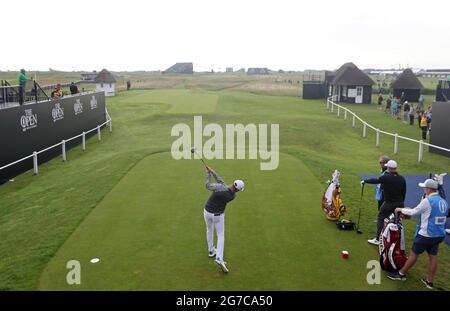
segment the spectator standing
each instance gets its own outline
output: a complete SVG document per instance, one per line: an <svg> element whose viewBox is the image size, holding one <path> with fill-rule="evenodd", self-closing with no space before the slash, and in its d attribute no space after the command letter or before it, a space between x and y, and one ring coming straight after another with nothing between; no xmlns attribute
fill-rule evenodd
<svg viewBox="0 0 450 311"><path fill-rule="evenodd" d="M18 74L19 94L19 104L22 105L23 105L24 101L26 84L27 81L32 81L32 77L28 77L25 73L26 73L24 69L21 69L19 73Z"/></svg>
<svg viewBox="0 0 450 311"><path fill-rule="evenodd" d="M424 107L425 99L423 95L420 95L418 102L418 105L417 110L424 110Z"/></svg>
<svg viewBox="0 0 450 311"><path fill-rule="evenodd" d="M409 119L410 125L414 125L415 111L414 105L412 104L411 103L409 114Z"/></svg>
<svg viewBox="0 0 450 311"><path fill-rule="evenodd" d="M409 101L405 101L403 108L403 123L407 124L408 122L408 118L410 110L410 106L408 102Z"/></svg>
<svg viewBox="0 0 450 311"><path fill-rule="evenodd" d="M392 111L392 115L393 117L397 117L398 113L398 102L396 97L394 97L391 104Z"/></svg>
<svg viewBox="0 0 450 311"><path fill-rule="evenodd" d="M432 107L430 106L427 111L426 114L427 119L428 123L428 131L431 131L432 117Z"/></svg>
<svg viewBox="0 0 450 311"><path fill-rule="evenodd" d="M427 138L428 124L428 120L426 114L423 112L421 112L420 115L419 127L421 128L422 132L422 140L426 140Z"/></svg>
<svg viewBox="0 0 450 311"><path fill-rule="evenodd" d="M390 113L391 115L391 106L392 100L391 96L389 96L386 101L386 104L385 113Z"/></svg>
<svg viewBox="0 0 450 311"><path fill-rule="evenodd" d="M73 95L79 93L77 85L76 85L73 81L70 86L70 91L72 96Z"/></svg>
<svg viewBox="0 0 450 311"><path fill-rule="evenodd" d="M128 92L131 88L131 82L129 79L126 84L127 86L127 90Z"/></svg>
<svg viewBox="0 0 450 311"><path fill-rule="evenodd" d="M384 100L384 99L381 93L380 92L378 99L378 105L377 109L380 110L382 110L382 104Z"/></svg>

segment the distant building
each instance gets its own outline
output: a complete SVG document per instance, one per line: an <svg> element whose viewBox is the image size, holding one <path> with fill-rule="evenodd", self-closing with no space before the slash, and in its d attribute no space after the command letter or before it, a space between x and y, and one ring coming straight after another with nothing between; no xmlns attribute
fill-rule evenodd
<svg viewBox="0 0 450 311"><path fill-rule="evenodd" d="M425 77L440 78L444 78L444 79L450 76L450 69L427 69L425 70L421 70L418 72L417 73L418 76Z"/></svg>
<svg viewBox="0 0 450 311"><path fill-rule="evenodd" d="M162 72L164 74L193 74L193 63L177 63L174 65Z"/></svg>
<svg viewBox="0 0 450 311"><path fill-rule="evenodd" d="M103 91L105 92L105 96L115 96L115 88L116 80L113 76L108 70L104 69L103 70L99 72L94 81L96 84L96 91Z"/></svg>
<svg viewBox="0 0 450 311"><path fill-rule="evenodd" d="M80 79L84 81L91 82L93 82L97 76L99 74L95 71L91 72L83 73L80 75Z"/></svg>
<svg viewBox="0 0 450 311"><path fill-rule="evenodd" d="M270 74L270 70L267 68L248 68L247 73L247 74L252 75L266 75Z"/></svg>
<svg viewBox="0 0 450 311"><path fill-rule="evenodd" d="M396 98L401 98L402 93L405 93L405 100L412 102L418 102L422 89L424 88L422 84L416 76L411 69L405 69L394 81L392 84L393 92L393 96L398 97Z"/></svg>
<svg viewBox="0 0 450 311"><path fill-rule="evenodd" d="M226 72L229 73L233 73L233 68L231 67L226 67Z"/></svg>
<svg viewBox="0 0 450 311"><path fill-rule="evenodd" d="M334 101L338 102L357 103L371 103L373 81L367 74L362 71L353 63L346 63L333 73L330 74L326 73L326 79L329 89L329 93Z"/></svg>

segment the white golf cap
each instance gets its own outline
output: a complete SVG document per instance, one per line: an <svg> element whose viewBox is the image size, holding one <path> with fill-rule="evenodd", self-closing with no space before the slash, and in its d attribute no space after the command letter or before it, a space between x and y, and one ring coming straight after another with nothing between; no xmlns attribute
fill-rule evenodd
<svg viewBox="0 0 450 311"><path fill-rule="evenodd" d="M386 167L391 168L397 168L397 162L393 160L389 160L385 165Z"/></svg>
<svg viewBox="0 0 450 311"><path fill-rule="evenodd" d="M417 184L422 188L430 188L435 190L438 189L438 182L432 179L428 179L424 181L426 182L421 183Z"/></svg>
<svg viewBox="0 0 450 311"><path fill-rule="evenodd" d="M240 191L243 191L244 189L244 182L241 180L235 180L233 184L234 184L234 187Z"/></svg>

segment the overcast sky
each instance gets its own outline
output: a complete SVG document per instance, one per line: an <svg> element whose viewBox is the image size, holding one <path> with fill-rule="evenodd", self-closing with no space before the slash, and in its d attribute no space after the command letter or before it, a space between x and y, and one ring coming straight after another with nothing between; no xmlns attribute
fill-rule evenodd
<svg viewBox="0 0 450 311"><path fill-rule="evenodd" d="M415 68L450 68L450 0L380 0L376 1L346 0L339 1L325 0L292 1L288 0L190 0L160 0L156 1L132 0L38 0L26 1L4 0L0 5L2 32L0 48L0 70L16 70L23 68L30 70L99 70L103 68L116 71L123 70L163 70L176 62L193 62L195 71L224 69L229 66L237 69L243 67L268 67L274 70L335 69L345 62L351 61L361 68L388 68L408 65Z"/></svg>

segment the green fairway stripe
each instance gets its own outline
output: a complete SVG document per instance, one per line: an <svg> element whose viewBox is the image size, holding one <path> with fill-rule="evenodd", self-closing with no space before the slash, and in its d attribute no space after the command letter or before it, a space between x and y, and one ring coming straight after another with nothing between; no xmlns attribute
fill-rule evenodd
<svg viewBox="0 0 450 311"><path fill-rule="evenodd" d="M369 288L365 283L365 260L373 254L372 249L353 233L337 231L333 223L327 222L320 208L321 185L302 162L291 156L282 153L279 171L259 171L257 161L211 161L228 181L238 176L247 182L246 191L238 194L237 199L229 205L226 215L226 238L225 257L228 261L231 273L225 277L206 255L206 247L202 208L208 194L203 185L204 173L199 161L173 161L168 153L159 153L143 159L124 177L83 222L61 248L46 268L41 277L39 289L150 289L171 290L262 289L336 289ZM82 268L82 285L71 287L65 284L65 263L71 259L81 260ZM349 261L342 260L338 255L343 248L349 249L352 257ZM88 263L92 257L99 257L101 261L95 265ZM351 248L352 242L360 246ZM171 166L172 170L166 170L165 166Z"/></svg>

